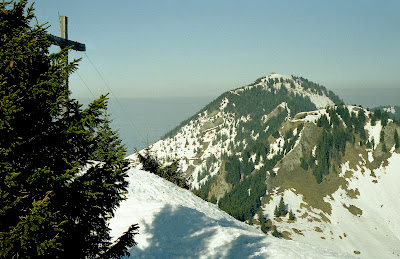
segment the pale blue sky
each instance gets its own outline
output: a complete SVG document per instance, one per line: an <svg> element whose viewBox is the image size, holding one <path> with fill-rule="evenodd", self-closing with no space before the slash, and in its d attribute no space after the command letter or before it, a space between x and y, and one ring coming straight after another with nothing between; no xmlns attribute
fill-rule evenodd
<svg viewBox="0 0 400 259"><path fill-rule="evenodd" d="M36 2L35 7L39 22L50 22L49 33L59 35L58 14L69 16L69 38L87 44L87 54L95 64L117 97L216 96L228 90L242 86L272 72L283 74L302 76L323 85L332 90L343 88L359 88L366 91L370 88L400 88L400 29L400 1L354 1L350 0L322 1L208 1L173 0L167 1L112 1L45 0ZM83 53L73 52L70 57L83 57L79 73L95 95L109 92ZM91 97L90 93L76 74L70 77L70 86L74 96Z"/></svg>

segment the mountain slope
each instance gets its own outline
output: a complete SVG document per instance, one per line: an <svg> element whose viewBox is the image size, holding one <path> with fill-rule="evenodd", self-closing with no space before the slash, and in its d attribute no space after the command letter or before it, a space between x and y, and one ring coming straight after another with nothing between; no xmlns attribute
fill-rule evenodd
<svg viewBox="0 0 400 259"><path fill-rule="evenodd" d="M276 176L268 181L268 194L263 199L263 214L272 221L288 238L361 255L364 258L385 258L398 257L400 253L399 246L400 242L399 233L400 222L397 216L400 212L400 204L398 199L400 192L398 185L400 181L400 158L399 149L396 149L393 138L395 129L400 133L400 127L389 119L387 123L379 120L372 125L372 114L357 107L347 107L353 112L366 113L366 121L363 126L366 136L362 141L362 133L356 133L354 141L346 144L344 154L338 162L332 161L330 172L323 175L322 183L317 183L313 174L317 165L305 170L301 166L301 161L305 154L315 153L311 156L318 161L318 142L321 138L321 129L312 122L315 116L321 116L327 112L323 110L312 112L313 116L304 118L305 124L298 145L276 165ZM296 217L294 221L288 219L288 216L278 217L274 216L274 209L279 203L282 196L286 206L293 211ZM338 136L338 132L331 128L334 136ZM385 144L387 151L383 151ZM335 156L328 156L333 160Z"/></svg>
<svg viewBox="0 0 400 259"><path fill-rule="evenodd" d="M217 204L223 210L237 219L262 228L269 236L276 228L285 239L291 239L335 249L367 258L386 257L400 256L399 246L400 240L396 231L400 226L395 217L400 214L399 203L391 201L400 195L400 189L395 187L399 180L397 174L400 164L399 123L390 119L387 110L372 112L361 107L341 105L339 98L323 87L302 78L272 74L261 78L249 85L225 93L150 148L166 163L173 158L180 159L181 169L190 177L192 190L204 199ZM279 206L281 197L283 205Z"/></svg>
<svg viewBox="0 0 400 259"><path fill-rule="evenodd" d="M135 237L139 245L130 249L132 258L245 258L255 257L262 258L350 258L349 255L332 251L327 249L290 241L282 240L266 236L260 231L255 228L236 220L222 211L218 207L195 196L189 191L180 188L153 174L131 168L129 172L129 188L127 198L116 211L115 216L110 223L111 235L115 237L120 235L127 227L134 223L139 223L139 234Z"/></svg>
<svg viewBox="0 0 400 259"><path fill-rule="evenodd" d="M175 158L180 159L182 169L187 175L191 176L193 188L198 188L220 172L222 157L238 155L245 149L256 149L257 143L264 141L272 134L278 130L282 122L299 112L313 110L340 102L339 98L322 86L311 82L306 79L299 77L273 74L260 78L250 85L227 92L223 94L204 108L199 113L184 121L177 127L165 135L163 139L153 144L151 148L159 158L167 162ZM216 195L218 199L225 190L219 190L220 193Z"/></svg>

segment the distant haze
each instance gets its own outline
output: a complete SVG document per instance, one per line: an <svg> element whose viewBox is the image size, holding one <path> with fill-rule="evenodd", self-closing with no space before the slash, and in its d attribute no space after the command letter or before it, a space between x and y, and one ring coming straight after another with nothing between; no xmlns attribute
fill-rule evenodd
<svg viewBox="0 0 400 259"><path fill-rule="evenodd" d="M347 88L345 89L334 89L333 91L347 104L354 104L361 105L364 107L372 108L380 106L392 105L393 106L395 105L400 106L400 88L377 88L373 89L367 88Z"/></svg>
<svg viewBox="0 0 400 259"><path fill-rule="evenodd" d="M109 100L108 111L113 119L112 128L119 131L119 134L127 148L127 155L132 154L135 149L142 150L147 144L151 144L160 139L163 135L176 126L182 121L190 117L196 113L216 97L198 97L176 98L119 98L118 102L112 96ZM85 106L89 101L89 99L79 99Z"/></svg>

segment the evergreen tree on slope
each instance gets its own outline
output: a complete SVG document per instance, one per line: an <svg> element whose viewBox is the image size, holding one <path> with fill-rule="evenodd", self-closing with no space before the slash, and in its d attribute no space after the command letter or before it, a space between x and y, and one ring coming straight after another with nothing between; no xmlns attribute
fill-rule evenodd
<svg viewBox="0 0 400 259"><path fill-rule="evenodd" d="M128 183L126 179L128 165L124 158L125 151L112 132L104 133L108 119L104 116L106 109L106 97L102 96L93 102L84 110L77 101L68 98L69 92L64 83L65 78L77 68L77 61L65 65L67 49L58 53L49 54L48 34L43 26L30 24L34 16L32 7L26 8L27 1L0 2L0 242L0 257L11 258L30 258L35 257L58 258L117 258L128 253L127 248L135 244L133 237L137 232L138 226L133 224L113 245L109 233L108 222L115 210L124 197ZM106 154L99 152L99 139L111 145Z"/></svg>

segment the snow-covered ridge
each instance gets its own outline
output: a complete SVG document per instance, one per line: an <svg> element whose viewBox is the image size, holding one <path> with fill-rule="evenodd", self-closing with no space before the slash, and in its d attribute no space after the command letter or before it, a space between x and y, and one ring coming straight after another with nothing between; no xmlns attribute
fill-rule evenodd
<svg viewBox="0 0 400 259"><path fill-rule="evenodd" d="M121 203L110 223L112 237L120 236L131 224L139 223L139 233L135 238L139 245L130 249L131 258L267 258L351 258L349 255L327 249L296 242L283 240L267 236L255 227L250 226L235 219L219 209L216 205L206 202L186 190L180 188L153 174L135 169L129 169L129 183L127 199Z"/></svg>

